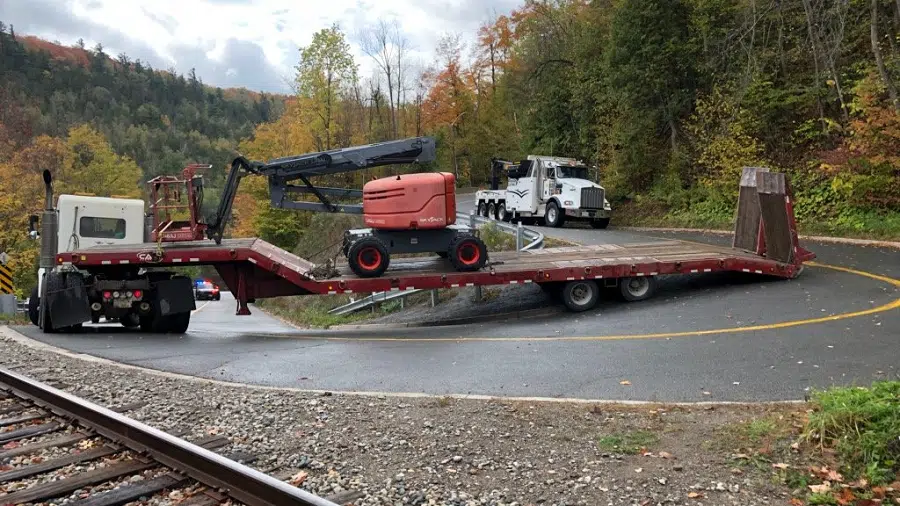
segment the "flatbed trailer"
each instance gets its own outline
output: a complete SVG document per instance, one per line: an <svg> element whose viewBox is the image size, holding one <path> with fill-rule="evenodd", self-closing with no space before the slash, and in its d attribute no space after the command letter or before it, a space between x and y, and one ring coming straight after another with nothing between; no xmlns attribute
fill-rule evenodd
<svg viewBox="0 0 900 506"><path fill-rule="evenodd" d="M127 270L194 265L210 265L216 269L238 302L237 314L249 314L248 304L258 299L277 296L364 293L387 291L537 283L559 295L567 306L574 311L588 310L596 304L598 288L603 285L619 285L625 300L642 300L652 295L656 276L731 271L793 279L801 273L804 261L815 257L799 245L790 194L784 175L747 169L742 180L733 247L726 247L676 240L663 240L621 245L581 246L514 252L493 253L488 267L476 272L457 272L445 258L397 258L381 278L362 278L354 275L346 264L326 269L258 238L199 241L142 244L125 246L100 246L57 254L57 264L110 277Z"/></svg>

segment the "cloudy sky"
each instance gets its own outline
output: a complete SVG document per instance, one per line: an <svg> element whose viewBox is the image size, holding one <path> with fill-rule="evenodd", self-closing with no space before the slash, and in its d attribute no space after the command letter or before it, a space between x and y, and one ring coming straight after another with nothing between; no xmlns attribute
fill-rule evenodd
<svg viewBox="0 0 900 506"><path fill-rule="evenodd" d="M0 0L0 21L14 25L17 33L30 34L69 45L82 38L90 48L99 41L112 56L122 52L160 68L172 67L185 74L193 67L205 83L226 87L242 87L269 92L287 92L299 57L298 48L309 43L314 32L335 23L347 34L364 77L372 74L372 63L359 48L358 35L380 19L397 21L413 49L412 58L426 64L432 62L434 47L443 33L458 32L471 44L480 24L496 14L505 14L519 4L521 0Z"/></svg>

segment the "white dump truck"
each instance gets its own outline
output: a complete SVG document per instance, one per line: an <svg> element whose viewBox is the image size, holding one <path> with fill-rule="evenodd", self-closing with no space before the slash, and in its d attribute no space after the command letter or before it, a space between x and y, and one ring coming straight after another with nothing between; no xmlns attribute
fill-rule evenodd
<svg viewBox="0 0 900 506"><path fill-rule="evenodd" d="M476 192L477 213L482 216L507 221L515 218L536 219L551 227L560 227L568 220L588 221L595 228L605 229L610 221L612 209L605 195L605 188L590 180L588 166L574 158L529 155L526 160L516 163L495 159L492 163L491 189ZM500 189L500 173L505 173L508 178L507 189Z"/></svg>

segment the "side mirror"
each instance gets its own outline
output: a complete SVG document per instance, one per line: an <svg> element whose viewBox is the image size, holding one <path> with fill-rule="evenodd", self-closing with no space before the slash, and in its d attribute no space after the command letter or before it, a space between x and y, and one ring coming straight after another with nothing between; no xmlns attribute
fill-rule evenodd
<svg viewBox="0 0 900 506"><path fill-rule="evenodd" d="M29 215L29 227L28 229L29 235L32 239L36 239L39 235L38 229L39 217L36 215Z"/></svg>

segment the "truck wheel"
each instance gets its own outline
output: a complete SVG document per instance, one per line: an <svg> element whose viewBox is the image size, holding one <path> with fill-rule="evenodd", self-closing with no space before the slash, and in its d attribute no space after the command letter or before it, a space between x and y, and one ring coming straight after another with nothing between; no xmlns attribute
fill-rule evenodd
<svg viewBox="0 0 900 506"><path fill-rule="evenodd" d="M183 313L178 313L170 315L164 318L167 322L166 328L165 332L176 334L184 334L187 330L189 326L191 314L190 312L185 312Z"/></svg>
<svg viewBox="0 0 900 506"><path fill-rule="evenodd" d="M487 217L488 215L487 206L485 202L481 200L478 204L477 214L483 217Z"/></svg>
<svg viewBox="0 0 900 506"><path fill-rule="evenodd" d="M505 203L501 202L497 208L497 218L502 221L507 222L511 221L511 214L507 212L506 208Z"/></svg>
<svg viewBox="0 0 900 506"><path fill-rule="evenodd" d="M32 291L28 303L28 316L33 325L37 326L39 323L39 315L40 301L38 295L38 289L36 286Z"/></svg>
<svg viewBox="0 0 900 506"><path fill-rule="evenodd" d="M488 204L487 215L486 217L489 219L496 219L497 217L497 208L495 203L492 202Z"/></svg>
<svg viewBox="0 0 900 506"><path fill-rule="evenodd" d="M636 277L628 277L619 279L619 287L622 298L627 301L638 301L650 298L654 293L657 287L657 279L653 276L640 276Z"/></svg>
<svg viewBox="0 0 900 506"><path fill-rule="evenodd" d="M545 222L548 227L561 227L565 220L564 214L555 201L551 201L547 206L545 217Z"/></svg>
<svg viewBox="0 0 900 506"><path fill-rule="evenodd" d="M350 248L348 260L351 270L359 276L365 278L378 277L382 275L388 267L390 259L387 248L381 240L375 237L369 236L360 239L354 242Z"/></svg>
<svg viewBox="0 0 900 506"><path fill-rule="evenodd" d="M488 257L487 247L481 239L473 235L460 235L451 240L448 250L448 257L457 271L476 271L482 268L487 261Z"/></svg>
<svg viewBox="0 0 900 506"><path fill-rule="evenodd" d="M608 226L610 222L610 218L603 218L601 219L597 219L590 222L592 227L596 229L606 229Z"/></svg>
<svg viewBox="0 0 900 506"><path fill-rule="evenodd" d="M120 323L126 328L131 329L139 327L141 323L139 316L135 313L129 313L120 319Z"/></svg>
<svg viewBox="0 0 900 506"><path fill-rule="evenodd" d="M562 298L565 305L573 312L582 312L591 309L596 305L599 295L599 288L596 282L591 280L582 280L578 281L571 281L565 284L562 290Z"/></svg>

